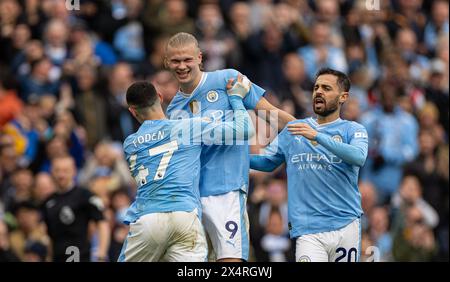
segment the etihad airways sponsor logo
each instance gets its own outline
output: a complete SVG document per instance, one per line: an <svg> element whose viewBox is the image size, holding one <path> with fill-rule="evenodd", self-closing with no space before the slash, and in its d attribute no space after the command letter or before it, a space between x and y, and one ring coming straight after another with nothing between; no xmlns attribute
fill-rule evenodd
<svg viewBox="0 0 450 282"><path fill-rule="evenodd" d="M329 155L317 153L302 153L300 154L295 154L291 156L290 160L292 164L297 165L299 170L304 170L308 169L317 170L331 170L334 164L339 164L343 160L332 154L327 154Z"/></svg>

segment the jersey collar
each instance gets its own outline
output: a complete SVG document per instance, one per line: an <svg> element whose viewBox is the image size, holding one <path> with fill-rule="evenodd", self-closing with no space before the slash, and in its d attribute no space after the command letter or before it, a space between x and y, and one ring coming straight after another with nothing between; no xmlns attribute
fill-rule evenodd
<svg viewBox="0 0 450 282"><path fill-rule="evenodd" d="M185 98L189 98L193 96L198 89L203 85L206 80L208 74L206 72L202 72L202 77L200 81L191 94L188 94L181 91L181 88L180 88L178 93L183 97Z"/></svg>
<svg viewBox="0 0 450 282"><path fill-rule="evenodd" d="M71 187L64 191L59 191L61 190L56 191L57 194L62 195L66 194L72 191L76 186L76 185L74 182L71 186Z"/></svg>
<svg viewBox="0 0 450 282"><path fill-rule="evenodd" d="M327 127L328 126L332 124L334 124L342 120L343 119L339 118L333 121L327 123L319 124L317 123L316 119L315 119L311 117L310 120L313 125L317 128Z"/></svg>

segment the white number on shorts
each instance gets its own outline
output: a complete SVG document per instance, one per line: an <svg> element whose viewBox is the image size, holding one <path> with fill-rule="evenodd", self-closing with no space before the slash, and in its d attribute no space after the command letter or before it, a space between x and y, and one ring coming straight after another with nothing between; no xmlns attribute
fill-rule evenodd
<svg viewBox="0 0 450 282"><path fill-rule="evenodd" d="M178 150L178 146L177 141L172 141L159 146L158 146L149 150L149 156L155 156L159 154L164 153L161 159L153 180L160 180L164 178L167 169L174 152ZM149 174L149 170L142 165L138 169L138 173L134 178L139 186L145 185L147 182L147 178ZM130 157L130 170L133 171L136 165L137 155L135 154Z"/></svg>

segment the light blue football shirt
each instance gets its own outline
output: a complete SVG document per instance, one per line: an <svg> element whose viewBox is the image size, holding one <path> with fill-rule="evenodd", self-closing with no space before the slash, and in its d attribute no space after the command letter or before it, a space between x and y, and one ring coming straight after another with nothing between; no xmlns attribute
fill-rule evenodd
<svg viewBox="0 0 450 282"><path fill-rule="evenodd" d="M201 154L200 195L203 197L214 195L218 195L241 189L246 192L248 188L249 162L249 149L247 141L240 144L235 144L227 146L221 146L208 144L203 150ZM170 119L184 119L197 116L206 117L216 120L227 120L230 116L231 107L227 97L226 86L228 79L233 78L237 78L239 72L233 69L228 69L211 72L203 72L202 78L197 87L190 95L178 92L166 110ZM249 92L243 100L244 104L247 109L254 109L266 90L254 84L252 84Z"/></svg>
<svg viewBox="0 0 450 282"><path fill-rule="evenodd" d="M179 120L147 120L143 122L137 132L127 137L123 145L126 159L129 165L130 173L135 179L138 187L136 198L127 211L125 223L135 222L140 216L148 213L182 211L189 212L197 208L200 216L201 210L199 188L200 156L204 143L224 143L235 140L247 140L253 135L254 131L250 118L243 105L242 98L229 97L234 109L232 122L219 122L198 118Z"/></svg>
<svg viewBox="0 0 450 282"><path fill-rule="evenodd" d="M267 171L273 170L285 161L286 165L288 186L288 212L290 235L293 239L302 235L338 230L362 215L361 198L358 187L358 174L367 157L368 143L367 131L363 126L357 123L339 119L329 123L320 125L312 118L289 122L294 123L302 122L308 124L319 133L315 141L311 141L304 137L292 135L286 127L266 149L264 155L251 155L251 168Z"/></svg>

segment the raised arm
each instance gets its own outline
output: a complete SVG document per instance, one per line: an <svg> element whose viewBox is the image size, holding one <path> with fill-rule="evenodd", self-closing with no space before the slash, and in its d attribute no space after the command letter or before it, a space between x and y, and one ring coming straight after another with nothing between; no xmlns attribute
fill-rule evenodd
<svg viewBox="0 0 450 282"><path fill-rule="evenodd" d="M277 117L278 132L280 132L285 127L288 122L295 120L293 116L286 112L277 108L270 103L264 98L262 97L259 101L255 108L257 112L257 114L260 114L262 110L263 111L265 112L265 116L266 122L270 122L270 119L271 115L276 115Z"/></svg>
<svg viewBox="0 0 450 282"><path fill-rule="evenodd" d="M248 93L246 95L244 101L244 105L247 109L251 109L255 110L257 115L264 118L267 122L271 122L270 118L272 113L272 115L277 115L278 121L277 119L278 133L285 127L287 123L295 119L292 115L275 107L266 100L263 96L266 91L258 85L252 83ZM230 70L229 75L233 76L238 75L243 75L238 72L234 70Z"/></svg>
<svg viewBox="0 0 450 282"><path fill-rule="evenodd" d="M243 100L249 91L250 87L250 81L241 75L239 75L237 79L230 79L226 86L230 104L233 111L233 121L217 123L213 122L204 121L202 129L203 141L207 146L210 141L214 144L233 144L232 141L241 140L247 140L253 137L255 133L254 127L250 117L243 103ZM212 141L211 138L211 133L213 133Z"/></svg>
<svg viewBox="0 0 450 282"><path fill-rule="evenodd" d="M236 140L248 140L254 136L255 130L252 122L250 117L243 104L242 98L237 96L230 96L229 99L230 104L233 110L233 121L228 122L224 122L218 125L222 128L221 129L223 134L221 140L227 144L228 142ZM214 140L217 141L221 142L219 140Z"/></svg>

